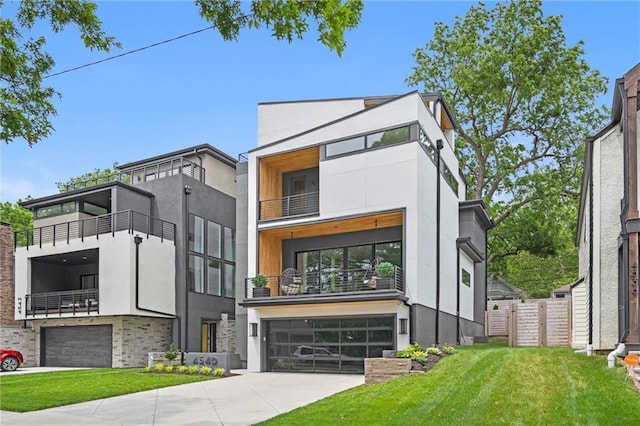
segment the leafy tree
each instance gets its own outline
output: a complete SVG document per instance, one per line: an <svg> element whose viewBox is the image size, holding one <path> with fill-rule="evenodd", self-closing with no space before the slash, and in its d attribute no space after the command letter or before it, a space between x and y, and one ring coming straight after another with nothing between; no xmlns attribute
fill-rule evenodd
<svg viewBox="0 0 640 426"><path fill-rule="evenodd" d="M341 55L346 45L344 38L344 32L357 26L360 20L363 7L363 0L316 0L312 1L290 0L252 0L249 4L249 10L244 10L247 3L239 0L195 0L195 4L199 7L201 16L216 27L225 40L236 40L242 27L259 28L263 25L271 30L273 36L280 40L286 40L290 42L295 38L301 39L309 29L309 19L317 22L318 41Z"/></svg>
<svg viewBox="0 0 640 426"><path fill-rule="evenodd" d="M119 181L125 183L129 183L129 176L121 174L117 169L117 162L113 164L113 168L107 168L103 169L95 168L93 171L85 173L81 176L73 177L64 182L56 182L56 186L60 192L67 192L72 190L114 181Z"/></svg>
<svg viewBox="0 0 640 426"><path fill-rule="evenodd" d="M54 130L49 118L57 113L51 99L60 95L52 87L43 86L43 77L47 75L54 66L54 59L43 50L46 43L45 37L29 37L26 41L18 27L31 31L38 21L44 20L48 21L53 32L58 33L70 24L76 26L86 47L106 51L119 45L114 38L107 35L101 30L101 22L96 15L97 4L83 0L24 0L19 3L15 21L6 17L0 17L0 79L1 85L0 100L0 140L9 143L18 138L25 139L30 146L48 136ZM0 9L4 3L0 0Z"/></svg>
<svg viewBox="0 0 640 426"><path fill-rule="evenodd" d="M47 41L42 36L23 39L22 29L31 32L38 21L48 21L54 33L58 33L70 25L76 26L86 47L106 51L121 45L101 30L101 23L96 14L97 4L89 0L24 0L19 3L15 20L7 17L0 17L0 79L1 83L0 102L0 140L9 143L17 139L24 139L31 146L51 134L54 129L50 118L57 114L52 99L61 95L53 88L43 84L43 78L49 74L55 64L53 58L43 50ZM273 36L280 40L291 41L295 38L301 38L309 29L309 21L316 21L319 41L340 55L345 47L344 32L357 26L360 20L363 7L363 0L319 0L311 1L289 0L253 0L249 3L236 0L194 0L201 16L215 26L225 40L236 40L242 27L257 28L263 26L271 28ZM0 0L0 9L4 3Z"/></svg>
<svg viewBox="0 0 640 426"><path fill-rule="evenodd" d="M426 91L441 92L454 112L459 123L457 147L463 171L467 177L472 198L485 200L496 225L490 236L490 261L526 250L541 256L557 254L571 236L554 232L553 224L544 221L575 223L575 214L579 190L582 141L604 123L606 108L595 106L596 98L606 91L606 79L590 68L584 59L583 42L568 46L561 25L562 16L543 16L542 0L511 0L488 9L483 3L471 7L464 17L456 17L452 27L441 22L436 23L433 39L413 53L416 63L407 81L410 85L422 85ZM566 217L536 217L552 204L569 205Z"/></svg>
<svg viewBox="0 0 640 426"><path fill-rule="evenodd" d="M32 212L24 208L19 204L23 201L19 200L15 203L7 202L0 204L0 221L7 223L15 230L31 229L33 226L33 216Z"/></svg>
<svg viewBox="0 0 640 426"><path fill-rule="evenodd" d="M18 200L15 204L8 201L0 204L0 221L8 224L12 227L14 231L19 231L28 230L33 228L33 215L31 211L24 208L20 205L21 200ZM25 245L28 237L26 233L16 232L16 243L21 246Z"/></svg>

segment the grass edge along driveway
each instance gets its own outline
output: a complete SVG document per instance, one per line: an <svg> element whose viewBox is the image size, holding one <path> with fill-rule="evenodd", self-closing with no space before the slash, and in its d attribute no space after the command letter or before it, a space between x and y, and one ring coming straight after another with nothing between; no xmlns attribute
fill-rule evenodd
<svg viewBox="0 0 640 426"><path fill-rule="evenodd" d="M0 375L0 409L8 411L21 412L33 411L138 392L183 384L215 379L213 376L143 373L141 368L113 369L95 369L77 370L13 375L4 377Z"/></svg>
<svg viewBox="0 0 640 426"><path fill-rule="evenodd" d="M412 374L384 383L357 387L266 421L263 425L307 425L312 418L312 425L405 425L409 424L456 425L640 425L640 394L627 377L623 368L607 369L606 357L576 354L570 348L513 348L490 344L459 348L459 354L443 359L427 374Z"/></svg>

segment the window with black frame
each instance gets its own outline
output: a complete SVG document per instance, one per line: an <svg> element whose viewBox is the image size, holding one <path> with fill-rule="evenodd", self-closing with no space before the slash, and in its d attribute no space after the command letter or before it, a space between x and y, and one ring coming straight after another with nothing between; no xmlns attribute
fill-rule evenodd
<svg viewBox="0 0 640 426"><path fill-rule="evenodd" d="M296 270L302 275L303 293L322 293L359 291L368 289L364 283L366 272L371 268L374 261L381 262L388 262L397 267L402 267L402 246L400 241L375 243L353 246L296 252Z"/></svg>
<svg viewBox="0 0 640 426"><path fill-rule="evenodd" d="M188 232L188 252L189 285L191 291L216 296L235 297L235 230L195 215L190 214Z"/></svg>

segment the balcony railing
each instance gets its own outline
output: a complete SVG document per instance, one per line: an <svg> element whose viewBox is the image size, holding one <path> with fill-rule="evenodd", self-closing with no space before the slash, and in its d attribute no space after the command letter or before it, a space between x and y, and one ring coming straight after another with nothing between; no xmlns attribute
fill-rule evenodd
<svg viewBox="0 0 640 426"><path fill-rule="evenodd" d="M319 192L313 192L297 195L293 195L275 199L260 201L260 220L266 220L305 215L316 214L319 212Z"/></svg>
<svg viewBox="0 0 640 426"><path fill-rule="evenodd" d="M175 241L175 224L155 218L130 210L98 216L90 218L62 223L26 230L15 232L15 247L42 246L43 243L56 245L56 243L64 242L68 244L70 240L90 238L111 233L112 235L119 231L139 232L148 235L152 235L165 240Z"/></svg>
<svg viewBox="0 0 640 426"><path fill-rule="evenodd" d="M26 316L49 315L56 314L60 315L67 314L98 312L99 306L98 289L87 289L85 290L76 290L68 291L27 294L25 300L25 312Z"/></svg>
<svg viewBox="0 0 640 426"><path fill-rule="evenodd" d="M82 181L65 184L58 184L60 192L67 192L79 189L81 189L101 184L112 182L121 182L126 184L130 183L130 175L125 173L118 172L110 174L96 177Z"/></svg>
<svg viewBox="0 0 640 426"><path fill-rule="evenodd" d="M205 182L205 176L206 172L204 168L182 157L175 159L148 164L143 167L132 169L126 172L130 175L130 183L134 185L153 180L161 179L167 177L182 174L189 176L201 182Z"/></svg>
<svg viewBox="0 0 640 426"><path fill-rule="evenodd" d="M253 282L253 278L245 278L245 298L268 297L308 296L338 294L351 294L366 291L393 290L404 292L404 277L402 269L398 267L394 267L393 275L389 277L380 277L366 269L339 270L298 274L290 274L267 277L266 287L256 287Z"/></svg>

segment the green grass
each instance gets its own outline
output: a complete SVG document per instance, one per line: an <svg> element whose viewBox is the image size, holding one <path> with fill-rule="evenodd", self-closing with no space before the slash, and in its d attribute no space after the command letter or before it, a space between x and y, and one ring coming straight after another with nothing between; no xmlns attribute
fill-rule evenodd
<svg viewBox="0 0 640 426"><path fill-rule="evenodd" d="M568 348L511 348L490 344L460 348L459 353L444 359L426 374L411 374L379 385L365 385L343 392L262 423L268 425L405 425L409 424L454 425L640 425L640 394L626 377L622 368L608 369L605 357L578 355Z"/></svg>
<svg viewBox="0 0 640 426"><path fill-rule="evenodd" d="M210 376L142 373L142 369L87 369L55 372L15 375L0 377L0 409L9 411L22 412L38 410L104 398L194 382L214 379Z"/></svg>

